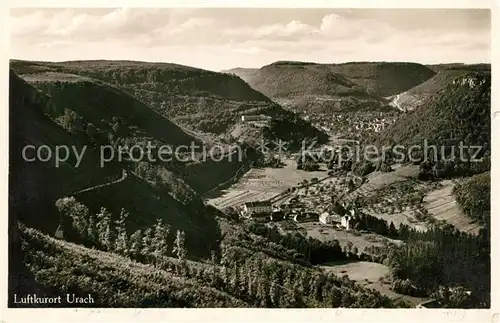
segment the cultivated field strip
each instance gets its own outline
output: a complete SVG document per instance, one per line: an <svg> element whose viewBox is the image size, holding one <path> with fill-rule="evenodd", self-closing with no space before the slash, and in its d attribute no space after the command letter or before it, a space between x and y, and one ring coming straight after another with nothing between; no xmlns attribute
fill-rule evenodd
<svg viewBox="0 0 500 323"><path fill-rule="evenodd" d="M452 192L453 188L453 184L449 181L442 182L445 186L443 188L432 191L424 198L425 207L433 217L439 220L443 220L454 226L461 231L476 234L478 233L481 227L479 224L475 223L465 215L463 213L456 202Z"/></svg>

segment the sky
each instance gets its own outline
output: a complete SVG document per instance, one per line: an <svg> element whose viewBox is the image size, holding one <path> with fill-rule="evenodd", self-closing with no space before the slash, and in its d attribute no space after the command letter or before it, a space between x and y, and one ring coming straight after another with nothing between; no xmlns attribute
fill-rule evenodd
<svg viewBox="0 0 500 323"><path fill-rule="evenodd" d="M237 8L201 9L179 8L146 8L52 9L20 8L11 10L10 21L10 35L11 59L53 61L104 59L177 63L216 71L238 67L257 68L279 60L288 60L324 63L335 63L357 61L409 61L427 64L456 62L471 63L490 62L491 24L490 11L478 9L257 9Z"/></svg>

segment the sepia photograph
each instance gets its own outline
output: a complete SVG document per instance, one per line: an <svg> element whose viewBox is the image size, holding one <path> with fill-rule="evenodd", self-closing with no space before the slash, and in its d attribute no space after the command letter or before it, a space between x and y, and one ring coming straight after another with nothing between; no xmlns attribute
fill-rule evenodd
<svg viewBox="0 0 500 323"><path fill-rule="evenodd" d="M13 8L9 10L8 125L8 288L5 292L9 308L285 308L491 309L490 207L492 18L490 9L315 8L44 8Z"/></svg>

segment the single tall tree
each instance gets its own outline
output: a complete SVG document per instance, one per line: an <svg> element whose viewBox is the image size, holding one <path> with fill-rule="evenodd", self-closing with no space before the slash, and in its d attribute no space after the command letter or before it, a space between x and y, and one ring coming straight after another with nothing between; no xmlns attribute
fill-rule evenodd
<svg viewBox="0 0 500 323"><path fill-rule="evenodd" d="M115 249L117 253L124 255L126 255L128 252L129 245L126 225L128 214L125 210L126 209L122 209L121 211L119 220L116 223L116 236Z"/></svg>
<svg viewBox="0 0 500 323"><path fill-rule="evenodd" d="M134 232L130 237L129 242L130 240L129 256L133 259L140 260L141 256L141 252L143 247L143 234L141 230L139 229Z"/></svg>
<svg viewBox="0 0 500 323"><path fill-rule="evenodd" d="M177 230L176 234L176 238L174 242L173 252L177 257L179 260L185 259L187 252L185 248L185 235L183 231Z"/></svg>

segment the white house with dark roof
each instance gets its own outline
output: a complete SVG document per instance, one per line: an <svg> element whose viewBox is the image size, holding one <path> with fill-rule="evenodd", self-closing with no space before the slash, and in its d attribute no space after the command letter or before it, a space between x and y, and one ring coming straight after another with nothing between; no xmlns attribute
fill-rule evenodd
<svg viewBox="0 0 500 323"><path fill-rule="evenodd" d="M324 212L319 216L319 222L323 223L321 224L329 225L339 223L341 218L340 216L334 213Z"/></svg>
<svg viewBox="0 0 500 323"><path fill-rule="evenodd" d="M270 213L273 211L271 202L267 201L251 201L253 202L248 202L244 203L243 208L244 212L248 215L255 214L263 214Z"/></svg>

